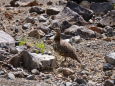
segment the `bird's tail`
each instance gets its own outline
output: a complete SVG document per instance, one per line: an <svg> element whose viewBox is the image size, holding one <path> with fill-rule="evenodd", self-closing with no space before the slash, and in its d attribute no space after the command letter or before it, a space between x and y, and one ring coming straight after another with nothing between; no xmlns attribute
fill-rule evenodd
<svg viewBox="0 0 115 86"><path fill-rule="evenodd" d="M76 53L76 58L75 58L81 65L81 62Z"/></svg>
<svg viewBox="0 0 115 86"><path fill-rule="evenodd" d="M81 61L77 58L76 60L81 64Z"/></svg>

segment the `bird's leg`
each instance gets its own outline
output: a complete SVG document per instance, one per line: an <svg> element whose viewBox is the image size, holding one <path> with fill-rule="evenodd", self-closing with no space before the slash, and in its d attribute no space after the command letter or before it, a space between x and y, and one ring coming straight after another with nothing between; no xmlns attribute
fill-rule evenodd
<svg viewBox="0 0 115 86"><path fill-rule="evenodd" d="M59 60L58 58L59 54L55 52L53 52L53 54L56 58L56 67L59 67L58 59Z"/></svg>
<svg viewBox="0 0 115 86"><path fill-rule="evenodd" d="M66 58L62 61L63 63L67 61L67 58Z"/></svg>
<svg viewBox="0 0 115 86"><path fill-rule="evenodd" d="M62 66L66 65L64 64L67 60L67 58L63 58L65 59L61 62L61 66Z"/></svg>

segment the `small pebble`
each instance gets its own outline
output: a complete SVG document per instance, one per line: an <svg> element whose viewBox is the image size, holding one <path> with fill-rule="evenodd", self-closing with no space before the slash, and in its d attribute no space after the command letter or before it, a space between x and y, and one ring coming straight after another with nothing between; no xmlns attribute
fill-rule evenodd
<svg viewBox="0 0 115 86"><path fill-rule="evenodd" d="M33 75L28 75L26 79L29 80L35 80L35 76Z"/></svg>
<svg viewBox="0 0 115 86"><path fill-rule="evenodd" d="M15 80L15 75L12 73L8 73L8 79L13 80Z"/></svg>

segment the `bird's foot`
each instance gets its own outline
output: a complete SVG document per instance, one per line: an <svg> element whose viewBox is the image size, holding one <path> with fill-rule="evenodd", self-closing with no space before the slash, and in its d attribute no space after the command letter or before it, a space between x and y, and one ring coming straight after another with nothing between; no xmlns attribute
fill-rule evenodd
<svg viewBox="0 0 115 86"><path fill-rule="evenodd" d="M82 70L86 69L86 65L82 63L83 64L79 64L80 69L84 69Z"/></svg>
<svg viewBox="0 0 115 86"><path fill-rule="evenodd" d="M66 61L65 60L61 62L60 66L62 67L66 67L67 65Z"/></svg>

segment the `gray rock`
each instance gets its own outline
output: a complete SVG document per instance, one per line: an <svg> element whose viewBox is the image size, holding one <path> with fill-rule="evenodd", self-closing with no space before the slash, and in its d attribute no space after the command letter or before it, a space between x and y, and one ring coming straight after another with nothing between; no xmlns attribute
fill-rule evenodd
<svg viewBox="0 0 115 86"><path fill-rule="evenodd" d="M72 86L79 86L79 84L75 82L74 83L73 81Z"/></svg>
<svg viewBox="0 0 115 86"><path fill-rule="evenodd" d="M66 29L72 26L68 21L63 21L60 26L62 32Z"/></svg>
<svg viewBox="0 0 115 86"><path fill-rule="evenodd" d="M52 83L49 84L44 82L41 82L36 85L37 86L58 86ZM61 84L60 86L62 86Z"/></svg>
<svg viewBox="0 0 115 86"><path fill-rule="evenodd" d="M113 80L106 80L104 84L104 86L114 86L114 84Z"/></svg>
<svg viewBox="0 0 115 86"><path fill-rule="evenodd" d="M72 26L65 30L64 33L68 35L76 35L74 36L78 35L77 30L80 29L84 28L76 25L72 25Z"/></svg>
<svg viewBox="0 0 115 86"><path fill-rule="evenodd" d="M87 86L85 84L81 84L78 86Z"/></svg>
<svg viewBox="0 0 115 86"><path fill-rule="evenodd" d="M33 75L28 75L26 79L29 80L35 80L35 76Z"/></svg>
<svg viewBox="0 0 115 86"><path fill-rule="evenodd" d="M12 73L16 76L14 77L20 78L24 78L30 74L25 73L27 72L21 71L17 71Z"/></svg>
<svg viewBox="0 0 115 86"><path fill-rule="evenodd" d="M115 52L114 52L107 54L105 57L106 62L108 62L110 64L115 65Z"/></svg>
<svg viewBox="0 0 115 86"><path fill-rule="evenodd" d="M19 0L11 0L10 3L11 6L14 7L18 7L19 6L16 2Z"/></svg>
<svg viewBox="0 0 115 86"><path fill-rule="evenodd" d="M46 9L47 16L48 15L57 15L60 11L60 9L59 8L55 8L54 7Z"/></svg>
<svg viewBox="0 0 115 86"><path fill-rule="evenodd" d="M13 46L15 46L15 41L13 37L12 37L7 33L1 30L0 31L0 35L1 33L0 38L0 46L8 45Z"/></svg>
<svg viewBox="0 0 115 86"><path fill-rule="evenodd" d="M15 28L14 31L16 33L20 32L19 31L19 28Z"/></svg>
<svg viewBox="0 0 115 86"><path fill-rule="evenodd" d="M28 34L28 36L37 38L41 38L45 36L45 34L42 30L38 30L34 29L35 30L31 30Z"/></svg>
<svg viewBox="0 0 115 86"><path fill-rule="evenodd" d="M112 65L108 63L107 63L103 65L103 69L104 71L108 70L112 70L113 69L113 65Z"/></svg>
<svg viewBox="0 0 115 86"><path fill-rule="evenodd" d="M115 85L115 77L114 73L111 77L111 78L114 82Z"/></svg>
<svg viewBox="0 0 115 86"><path fill-rule="evenodd" d="M66 5L67 3L67 1L63 0L59 0L59 5Z"/></svg>
<svg viewBox="0 0 115 86"><path fill-rule="evenodd" d="M42 14L40 17L39 15L39 22L46 22L47 21L47 17L46 19Z"/></svg>
<svg viewBox="0 0 115 86"><path fill-rule="evenodd" d="M83 25L87 23L83 18L83 17L76 12L75 12L68 7L65 7L58 15L57 14L55 19L61 24L59 25L63 24L64 21L70 22L68 23L71 24L71 25L74 24L83 24Z"/></svg>
<svg viewBox="0 0 115 86"><path fill-rule="evenodd" d="M37 1L33 0L35 1L31 0L11 0L10 5L13 7L19 7L17 6L24 7L30 7L39 5Z"/></svg>
<svg viewBox="0 0 115 86"><path fill-rule="evenodd" d="M34 24L36 20L35 19L34 17L27 17L25 20L26 23L30 23Z"/></svg>
<svg viewBox="0 0 115 86"><path fill-rule="evenodd" d="M72 86L72 83L70 82L66 82L66 85L64 86Z"/></svg>
<svg viewBox="0 0 115 86"><path fill-rule="evenodd" d="M70 41L72 43L80 43L81 39L81 37L79 36L75 36L71 38Z"/></svg>
<svg viewBox="0 0 115 86"><path fill-rule="evenodd" d="M12 58L11 57L10 64L11 64L15 67L20 67L20 66L29 70L35 69L39 67L40 69L41 62L35 58L34 58L30 55L31 54L26 51L22 51L19 55L15 56ZM35 62L34 63L34 61L35 61ZM31 65L30 66L30 64L31 64Z"/></svg>
<svg viewBox="0 0 115 86"><path fill-rule="evenodd" d="M71 1L69 1L66 6L70 8L72 10L80 15L87 21L91 19L93 15L93 11L90 10L83 7L82 7L76 3Z"/></svg>
<svg viewBox="0 0 115 86"><path fill-rule="evenodd" d="M1 70L0 71L0 76L5 74L5 71Z"/></svg>
<svg viewBox="0 0 115 86"><path fill-rule="evenodd" d="M115 2L115 0L107 0L114 4Z"/></svg>
<svg viewBox="0 0 115 86"><path fill-rule="evenodd" d="M112 37L110 36L115 36L115 32L113 27L107 26L105 27L106 33L105 32L106 36Z"/></svg>
<svg viewBox="0 0 115 86"><path fill-rule="evenodd" d="M90 86L95 86L96 84L96 82L92 82L94 81L89 80L87 85Z"/></svg>
<svg viewBox="0 0 115 86"><path fill-rule="evenodd" d="M9 50L11 54L17 54L18 52L19 51L15 48L17 47L10 47Z"/></svg>
<svg viewBox="0 0 115 86"><path fill-rule="evenodd" d="M33 69L32 71L31 69L31 73L37 75L41 74L40 73L37 69Z"/></svg>
<svg viewBox="0 0 115 86"><path fill-rule="evenodd" d="M0 54L0 61L1 61L5 60L6 56L5 56L2 54L4 53Z"/></svg>
<svg viewBox="0 0 115 86"><path fill-rule="evenodd" d="M48 1L47 4L48 5L52 5L54 3L52 1Z"/></svg>
<svg viewBox="0 0 115 86"><path fill-rule="evenodd" d="M8 79L13 80L15 80L15 75L13 73L9 72L8 75Z"/></svg>
<svg viewBox="0 0 115 86"><path fill-rule="evenodd" d="M14 57L10 60L10 64L11 64L15 67L20 67L21 66L26 69L30 70L35 69L46 69L55 67L56 63L56 58L53 56L49 55L45 55L33 53L30 53L26 51L22 51L20 54Z"/></svg>
<svg viewBox="0 0 115 86"><path fill-rule="evenodd" d="M60 24L59 20L52 20L51 23L50 28L54 29L55 28L60 27L61 23Z"/></svg>
<svg viewBox="0 0 115 86"><path fill-rule="evenodd" d="M27 46L16 46L16 48L18 51L19 52L23 51L27 49Z"/></svg>
<svg viewBox="0 0 115 86"><path fill-rule="evenodd" d="M4 24L0 22L0 30L4 30L5 29Z"/></svg>
<svg viewBox="0 0 115 86"><path fill-rule="evenodd" d="M45 33L49 33L50 32L50 28L47 26L43 26L45 25L39 27L39 29L40 29Z"/></svg>
<svg viewBox="0 0 115 86"><path fill-rule="evenodd" d="M95 38L96 36L95 32L83 26L72 25L72 26L64 31L65 34L70 35L77 36L78 35L84 38Z"/></svg>
<svg viewBox="0 0 115 86"><path fill-rule="evenodd" d="M85 27L81 29L78 29L77 31L79 36L80 35L82 37L87 39L88 38L95 38L97 36L95 32Z"/></svg>
<svg viewBox="0 0 115 86"><path fill-rule="evenodd" d="M32 7L32 6L37 6L40 5L36 0L18 0L17 5L19 5L20 7ZM42 5L42 4L41 5Z"/></svg>
<svg viewBox="0 0 115 86"><path fill-rule="evenodd" d="M10 27L11 31L14 31L14 33L18 33L19 31L19 27L15 25L12 25L11 29Z"/></svg>
<svg viewBox="0 0 115 86"><path fill-rule="evenodd" d="M112 76L113 72L110 70L103 72L106 74L104 75L108 77Z"/></svg>
<svg viewBox="0 0 115 86"><path fill-rule="evenodd" d="M115 24L115 10L112 10L105 15L103 17L99 22L101 25L110 26L114 26Z"/></svg>
<svg viewBox="0 0 115 86"><path fill-rule="evenodd" d="M84 0L80 3L80 7L81 6L85 8L90 8L91 3L88 1Z"/></svg>
<svg viewBox="0 0 115 86"><path fill-rule="evenodd" d="M35 12L39 14L41 14L45 13L45 10L44 9L37 6L33 6L32 9L31 7L29 11L30 13Z"/></svg>
<svg viewBox="0 0 115 86"><path fill-rule="evenodd" d="M86 85L87 84L86 80L82 79L76 79L75 82L79 83L77 84L82 84L83 86ZM84 84L85 85L83 85L83 84Z"/></svg>
<svg viewBox="0 0 115 86"><path fill-rule="evenodd" d="M69 42L71 44L73 44L72 40L70 39L64 39L64 41Z"/></svg>
<svg viewBox="0 0 115 86"><path fill-rule="evenodd" d="M85 70L84 70L79 73L82 75L90 75L90 72L89 72Z"/></svg>
<svg viewBox="0 0 115 86"><path fill-rule="evenodd" d="M112 3L106 2L102 2L104 3L92 3L91 6L91 10L93 10L96 15L100 15L105 14L109 11L110 11L114 8L113 7Z"/></svg>
<svg viewBox="0 0 115 86"><path fill-rule="evenodd" d="M62 72L64 76L68 76L74 74L74 71L72 69L68 68L60 68L59 67L58 72Z"/></svg>
<svg viewBox="0 0 115 86"><path fill-rule="evenodd" d="M23 30L30 29L31 29L32 24L31 23L27 23L23 25L22 28Z"/></svg>
<svg viewBox="0 0 115 86"><path fill-rule="evenodd" d="M52 55L52 52L50 51L45 51L44 54L51 55Z"/></svg>
<svg viewBox="0 0 115 86"><path fill-rule="evenodd" d="M45 55L33 53L30 54L35 58L39 59L42 65L42 69L52 68L56 66L56 58L54 56L50 55Z"/></svg>

